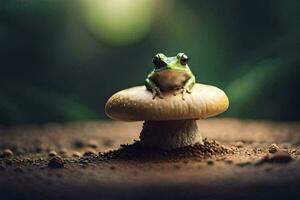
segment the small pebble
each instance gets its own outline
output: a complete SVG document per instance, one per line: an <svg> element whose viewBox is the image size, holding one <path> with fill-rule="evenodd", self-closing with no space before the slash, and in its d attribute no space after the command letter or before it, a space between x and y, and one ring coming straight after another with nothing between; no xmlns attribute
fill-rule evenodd
<svg viewBox="0 0 300 200"><path fill-rule="evenodd" d="M260 165L266 163L276 163L285 164L291 162L293 159L289 153L285 151L279 151L273 154L269 154L264 157L256 163L256 165Z"/></svg>
<svg viewBox="0 0 300 200"><path fill-rule="evenodd" d="M271 144L268 148L269 153L273 153L271 154L278 152L280 148L275 144Z"/></svg>
<svg viewBox="0 0 300 200"><path fill-rule="evenodd" d="M240 167L244 167L252 164L250 163L252 162L246 161L248 162L242 162L235 164Z"/></svg>
<svg viewBox="0 0 300 200"><path fill-rule="evenodd" d="M32 164L34 162L31 158L26 158L22 161Z"/></svg>
<svg viewBox="0 0 300 200"><path fill-rule="evenodd" d="M234 162L231 160L225 160L223 161L227 164L232 164Z"/></svg>
<svg viewBox="0 0 300 200"><path fill-rule="evenodd" d="M76 151L77 152L73 152L72 156L74 157L78 157L76 158L81 157L81 153Z"/></svg>
<svg viewBox="0 0 300 200"><path fill-rule="evenodd" d="M13 152L9 149L6 149L1 153L0 157L6 158L11 157L13 156Z"/></svg>
<svg viewBox="0 0 300 200"><path fill-rule="evenodd" d="M64 167L64 163L63 159L59 156L55 156L51 158L50 159L48 163L48 167L53 168L62 168Z"/></svg>
<svg viewBox="0 0 300 200"><path fill-rule="evenodd" d="M103 152L99 152L98 155L99 156L104 156L104 153Z"/></svg>
<svg viewBox="0 0 300 200"><path fill-rule="evenodd" d="M81 140L76 140L76 142L75 140L73 144L75 148L81 148L85 146L83 141Z"/></svg>
<svg viewBox="0 0 300 200"><path fill-rule="evenodd" d="M96 150L91 149L89 150L88 150L85 152L84 152L83 156L93 156L97 155L95 151Z"/></svg>
<svg viewBox="0 0 300 200"><path fill-rule="evenodd" d="M94 149L98 148L99 146L98 142L95 140L91 140L88 142L88 146Z"/></svg>
<svg viewBox="0 0 300 200"><path fill-rule="evenodd" d="M84 160L80 160L79 163L87 165L88 163L88 161Z"/></svg>
<svg viewBox="0 0 300 200"><path fill-rule="evenodd" d="M50 157L57 156L57 155L56 151L53 150L49 152L49 155Z"/></svg>
<svg viewBox="0 0 300 200"><path fill-rule="evenodd" d="M80 164L80 167L84 169L88 168L88 165L86 164Z"/></svg>
<svg viewBox="0 0 300 200"><path fill-rule="evenodd" d="M208 160L207 163L209 165L213 165L214 163L214 161L210 160Z"/></svg>
<svg viewBox="0 0 300 200"><path fill-rule="evenodd" d="M110 170L115 170L117 168L114 166L110 166Z"/></svg>
<svg viewBox="0 0 300 200"><path fill-rule="evenodd" d="M244 143L241 141L239 141L235 143L235 146L239 148L240 148L244 147Z"/></svg>

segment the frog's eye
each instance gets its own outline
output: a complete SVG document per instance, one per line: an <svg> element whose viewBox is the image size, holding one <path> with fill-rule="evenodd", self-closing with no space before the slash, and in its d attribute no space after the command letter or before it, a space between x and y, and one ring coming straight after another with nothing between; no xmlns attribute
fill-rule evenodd
<svg viewBox="0 0 300 200"><path fill-rule="evenodd" d="M165 66L165 64L162 60L159 54L155 55L153 58L153 62L157 69L161 68L161 67Z"/></svg>
<svg viewBox="0 0 300 200"><path fill-rule="evenodd" d="M158 54L154 56L153 59L154 64L157 64L155 63L161 60L161 59L159 54Z"/></svg>
<svg viewBox="0 0 300 200"><path fill-rule="evenodd" d="M183 54L180 59L180 63L183 65L186 65L187 64L189 59L187 55Z"/></svg>

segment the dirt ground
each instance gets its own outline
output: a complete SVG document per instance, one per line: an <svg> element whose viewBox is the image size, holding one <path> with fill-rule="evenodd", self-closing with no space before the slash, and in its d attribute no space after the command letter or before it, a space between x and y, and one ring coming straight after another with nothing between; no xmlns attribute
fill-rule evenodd
<svg viewBox="0 0 300 200"><path fill-rule="evenodd" d="M160 152L141 154L138 147L131 145L123 146L119 150L121 144L131 144L138 138L143 123L129 123L105 121L62 124L51 124L35 126L0 127L0 199L126 199L270 199L299 199L300 191L300 123L288 123L253 121L242 121L234 119L214 119L198 121L199 127L207 141L204 146L199 145L170 152Z"/></svg>

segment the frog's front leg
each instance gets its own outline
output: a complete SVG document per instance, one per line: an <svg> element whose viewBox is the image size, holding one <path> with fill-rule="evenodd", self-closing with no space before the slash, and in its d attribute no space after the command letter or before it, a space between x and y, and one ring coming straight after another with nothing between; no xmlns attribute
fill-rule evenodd
<svg viewBox="0 0 300 200"><path fill-rule="evenodd" d="M162 99L163 97L162 93L158 86L151 80L148 77L145 81L145 85L147 89L152 91L152 99L155 99L156 95L157 96Z"/></svg>
<svg viewBox="0 0 300 200"><path fill-rule="evenodd" d="M191 94L189 93L193 92L191 90L195 83L195 76L191 76L184 84L183 86L179 88L173 93L175 97L176 95L181 93L182 95L182 99L185 100L184 97L185 93Z"/></svg>
<svg viewBox="0 0 300 200"><path fill-rule="evenodd" d="M191 90L192 88L195 84L196 83L195 76L194 75L190 77L185 83L183 88L187 91L186 92L190 94L192 91Z"/></svg>

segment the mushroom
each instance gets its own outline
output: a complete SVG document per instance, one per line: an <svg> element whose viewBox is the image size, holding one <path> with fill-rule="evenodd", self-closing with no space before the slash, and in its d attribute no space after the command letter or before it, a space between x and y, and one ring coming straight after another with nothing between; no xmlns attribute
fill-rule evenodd
<svg viewBox="0 0 300 200"><path fill-rule="evenodd" d="M174 96L172 91L167 91L163 93L164 97L163 99L152 99L152 93L143 86L134 87L120 91L111 96L107 102L105 108L106 115L113 119L125 121L144 121L143 128L140 134L140 142L143 147L169 150L198 143L203 144L202 137L198 129L197 122L196 120L206 118L217 115L227 110L229 103L227 96L222 90L216 87L197 83L193 86L191 94L186 94L184 101L180 95Z"/></svg>

